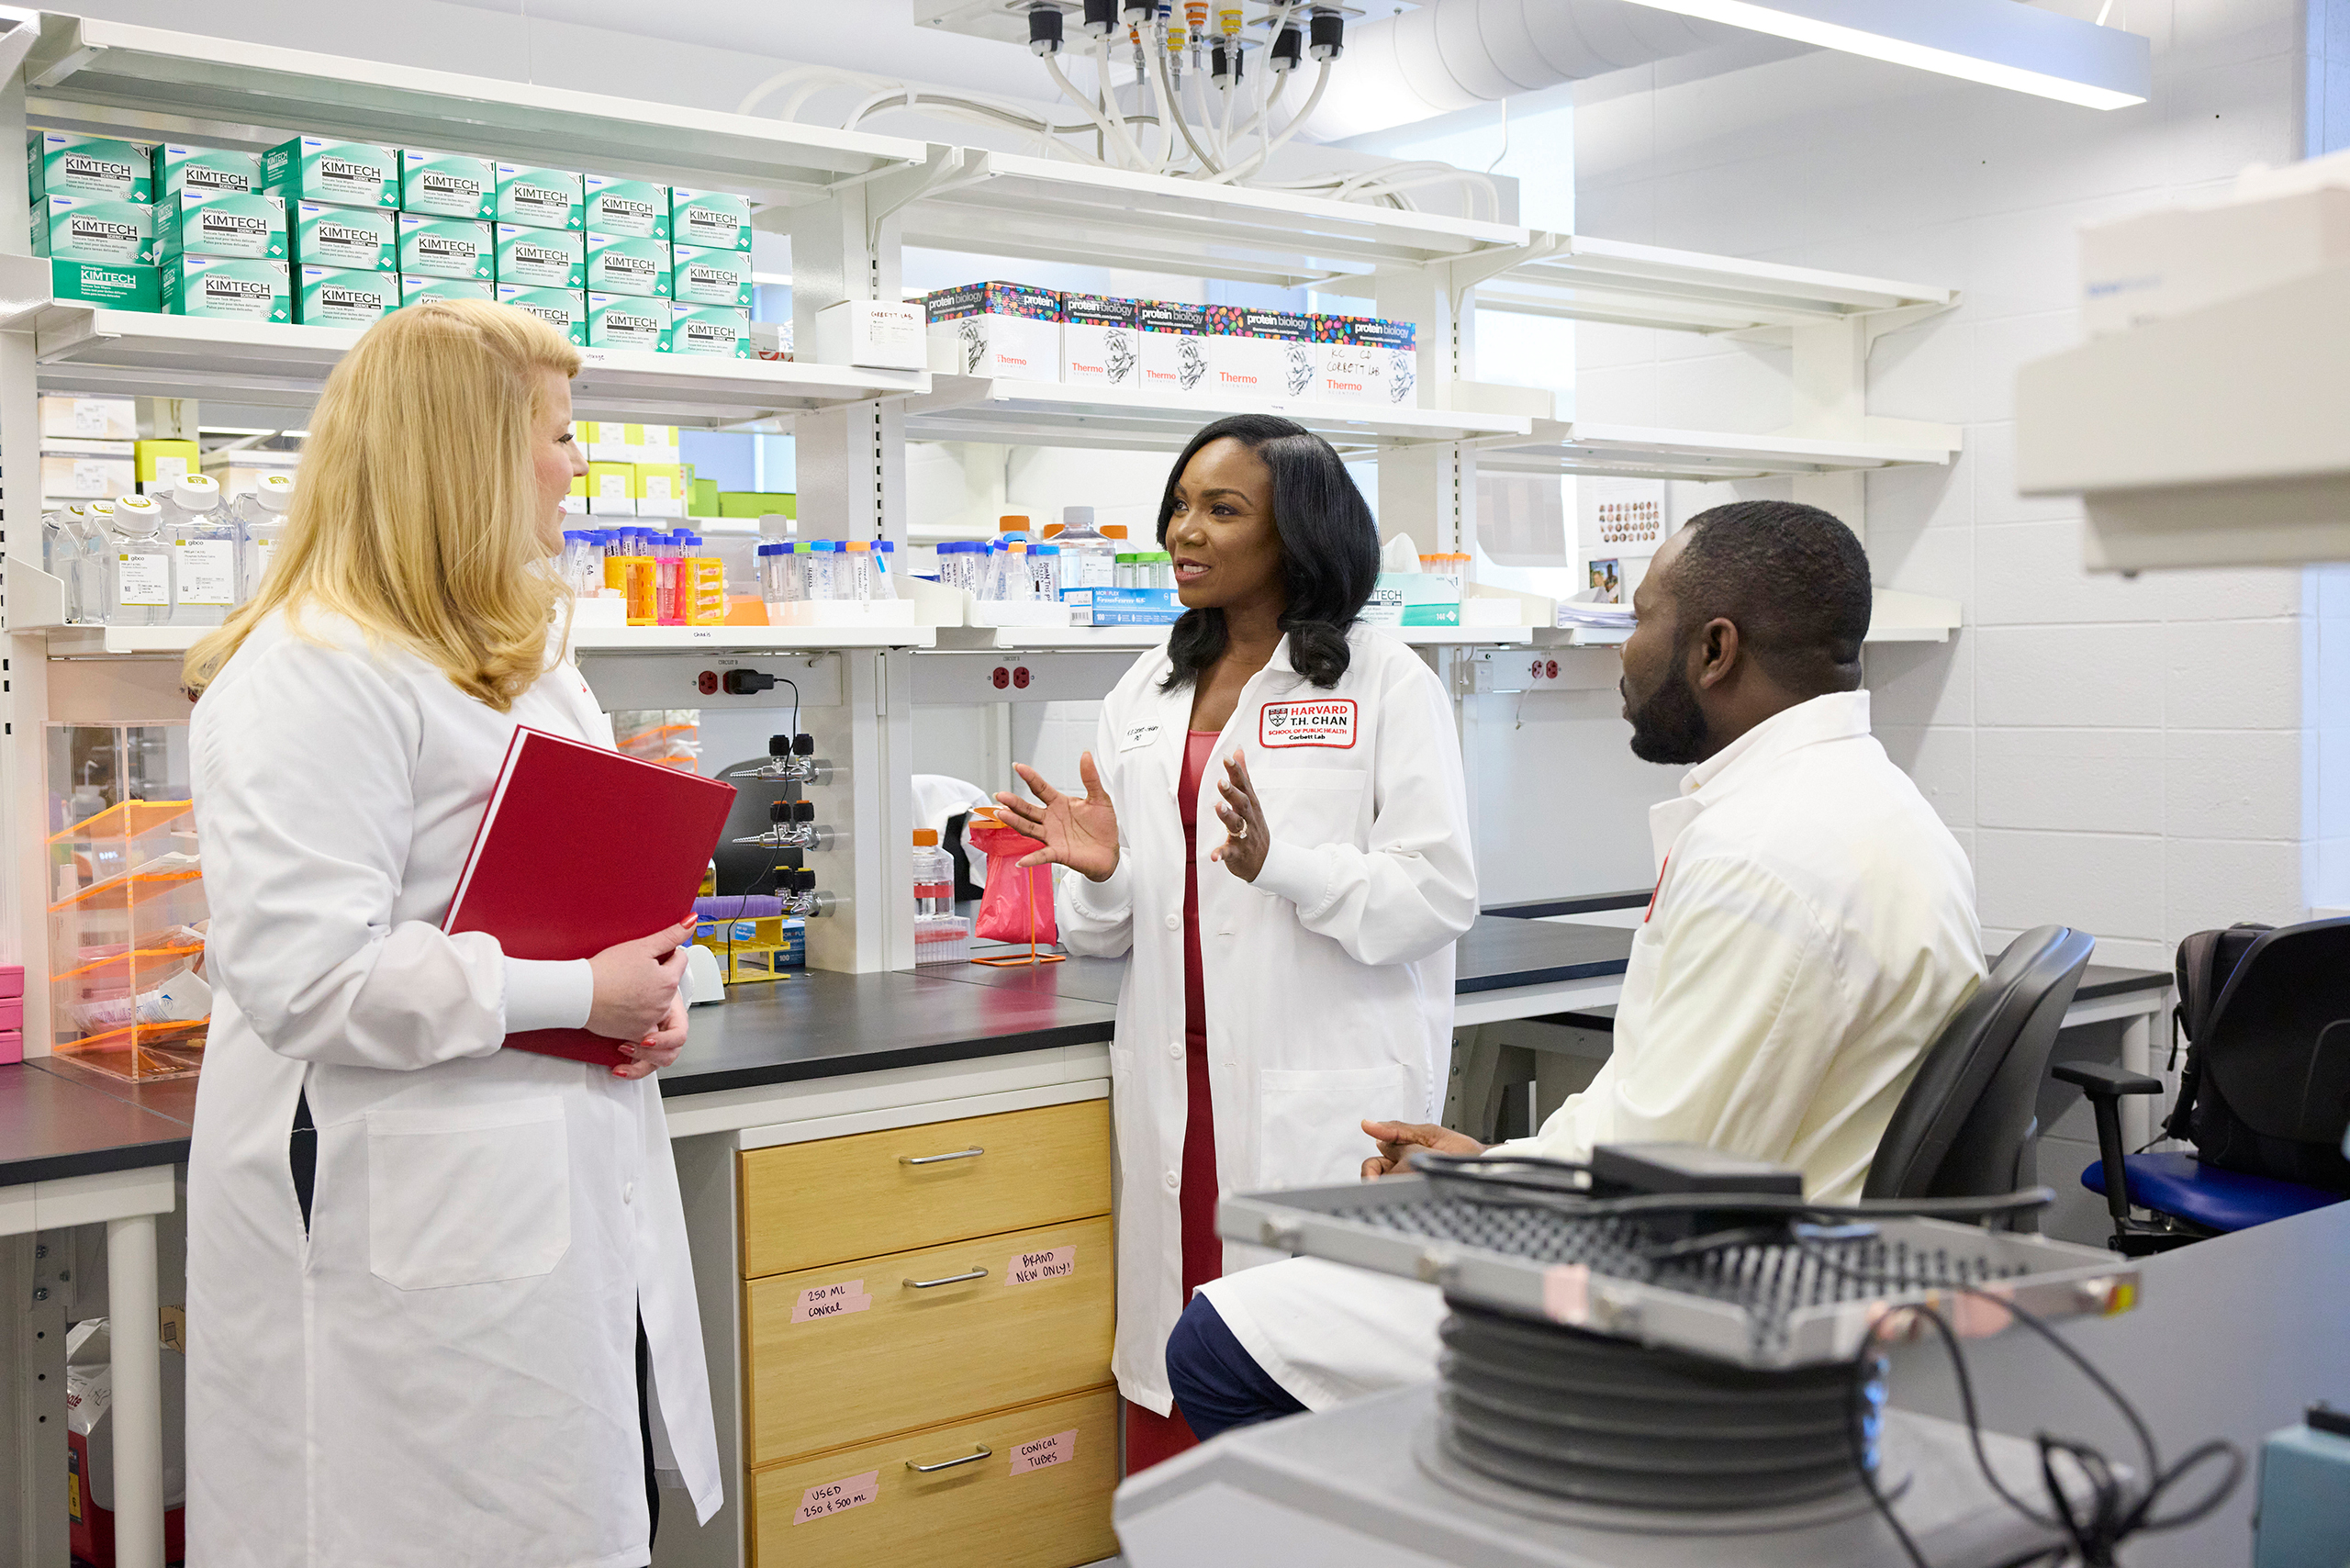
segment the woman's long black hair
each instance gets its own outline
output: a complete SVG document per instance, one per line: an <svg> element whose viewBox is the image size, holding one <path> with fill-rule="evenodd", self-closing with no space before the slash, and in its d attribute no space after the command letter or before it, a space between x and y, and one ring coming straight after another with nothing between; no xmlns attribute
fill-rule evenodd
<svg viewBox="0 0 2350 1568"><path fill-rule="evenodd" d="M1157 524L1157 541L1164 549L1178 481L1196 454L1214 441L1235 439L1264 461L1272 477L1272 515L1281 545L1286 607L1278 622L1289 640L1291 663L1310 683L1326 689L1335 685L1349 666L1347 634L1375 588L1379 566L1377 530L1373 515L1338 455L1327 442L1288 419L1245 413L1218 420L1201 430L1178 457L1168 477ZM1220 609L1192 609L1176 622L1168 645L1172 667L1161 689L1171 689L1189 683L1223 654L1228 633Z"/></svg>

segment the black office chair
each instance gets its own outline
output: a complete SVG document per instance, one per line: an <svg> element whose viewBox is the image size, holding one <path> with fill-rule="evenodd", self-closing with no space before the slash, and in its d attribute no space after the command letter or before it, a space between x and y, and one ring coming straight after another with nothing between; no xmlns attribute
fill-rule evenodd
<svg viewBox="0 0 2350 1568"><path fill-rule="evenodd" d="M1998 956L1986 980L1928 1049L1886 1129L1863 1189L1864 1199L1997 1196L2034 1185L2037 1101L2064 1018L2095 945L2089 935L2053 924L2020 935ZM2025 1227L2037 1226L2032 1215L2013 1222Z"/></svg>
<svg viewBox="0 0 2350 1568"><path fill-rule="evenodd" d="M2254 940L2228 978L2194 1047L2202 1079L2238 1123L2223 1131L2200 1116L2195 1122L2198 1151L2125 1154L2118 1115L2121 1095L2162 1093L2160 1080L2100 1064L2065 1064L2054 1075L2082 1087L2095 1111L2101 1159L2084 1172L2082 1184L2105 1195L2115 1229L2111 1246L2129 1256L2143 1256L2344 1201L2350 1194L2350 1165L2341 1152L2350 1123L2350 918L2277 927ZM2134 1217L2132 1204L2152 1211L2151 1221Z"/></svg>

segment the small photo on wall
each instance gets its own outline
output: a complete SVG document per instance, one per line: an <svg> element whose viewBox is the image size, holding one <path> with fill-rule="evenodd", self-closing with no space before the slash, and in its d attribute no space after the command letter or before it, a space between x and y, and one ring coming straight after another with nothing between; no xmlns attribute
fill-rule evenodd
<svg viewBox="0 0 2350 1568"><path fill-rule="evenodd" d="M1589 564L1590 587L1596 591L1596 602L1622 603L1622 577L1619 560L1615 558L1591 560Z"/></svg>

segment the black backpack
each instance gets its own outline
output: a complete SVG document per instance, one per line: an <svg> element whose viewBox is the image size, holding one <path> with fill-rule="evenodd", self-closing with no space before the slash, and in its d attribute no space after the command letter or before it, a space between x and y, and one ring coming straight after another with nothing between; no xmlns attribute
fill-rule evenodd
<svg viewBox="0 0 2350 1568"><path fill-rule="evenodd" d="M2350 1164L2337 1145L2277 1137L2256 1132L2230 1107L2202 1058L2215 1009L2234 972L2254 944L2275 927L2242 922L2223 929L2197 932L2182 941L2177 954L2177 1001L2173 1012L2172 1066L2177 1064L2181 1035L2188 1046L2176 1102L2162 1128L2164 1137L2192 1142L2201 1161L2227 1170L2350 1193Z"/></svg>

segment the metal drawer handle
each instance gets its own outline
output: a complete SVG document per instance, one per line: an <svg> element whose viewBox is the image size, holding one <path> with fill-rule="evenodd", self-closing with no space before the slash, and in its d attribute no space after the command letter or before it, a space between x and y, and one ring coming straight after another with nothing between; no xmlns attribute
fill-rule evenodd
<svg viewBox="0 0 2350 1568"><path fill-rule="evenodd" d="M970 1463L991 1457L991 1450L981 1446L975 1453L934 1464L920 1464L909 1460L905 1462L907 1468L917 1473L929 1473Z"/></svg>
<svg viewBox="0 0 2350 1568"><path fill-rule="evenodd" d="M924 1289L986 1277L989 1271L983 1267L975 1269L968 1272L927 1281L918 1281L909 1278L901 1282L906 1288Z"/></svg>
<svg viewBox="0 0 2350 1568"><path fill-rule="evenodd" d="M901 1163L911 1166L922 1166L948 1161L970 1159L982 1156L985 1151L983 1148L975 1147L960 1151L918 1157L901 1157Z"/></svg>

